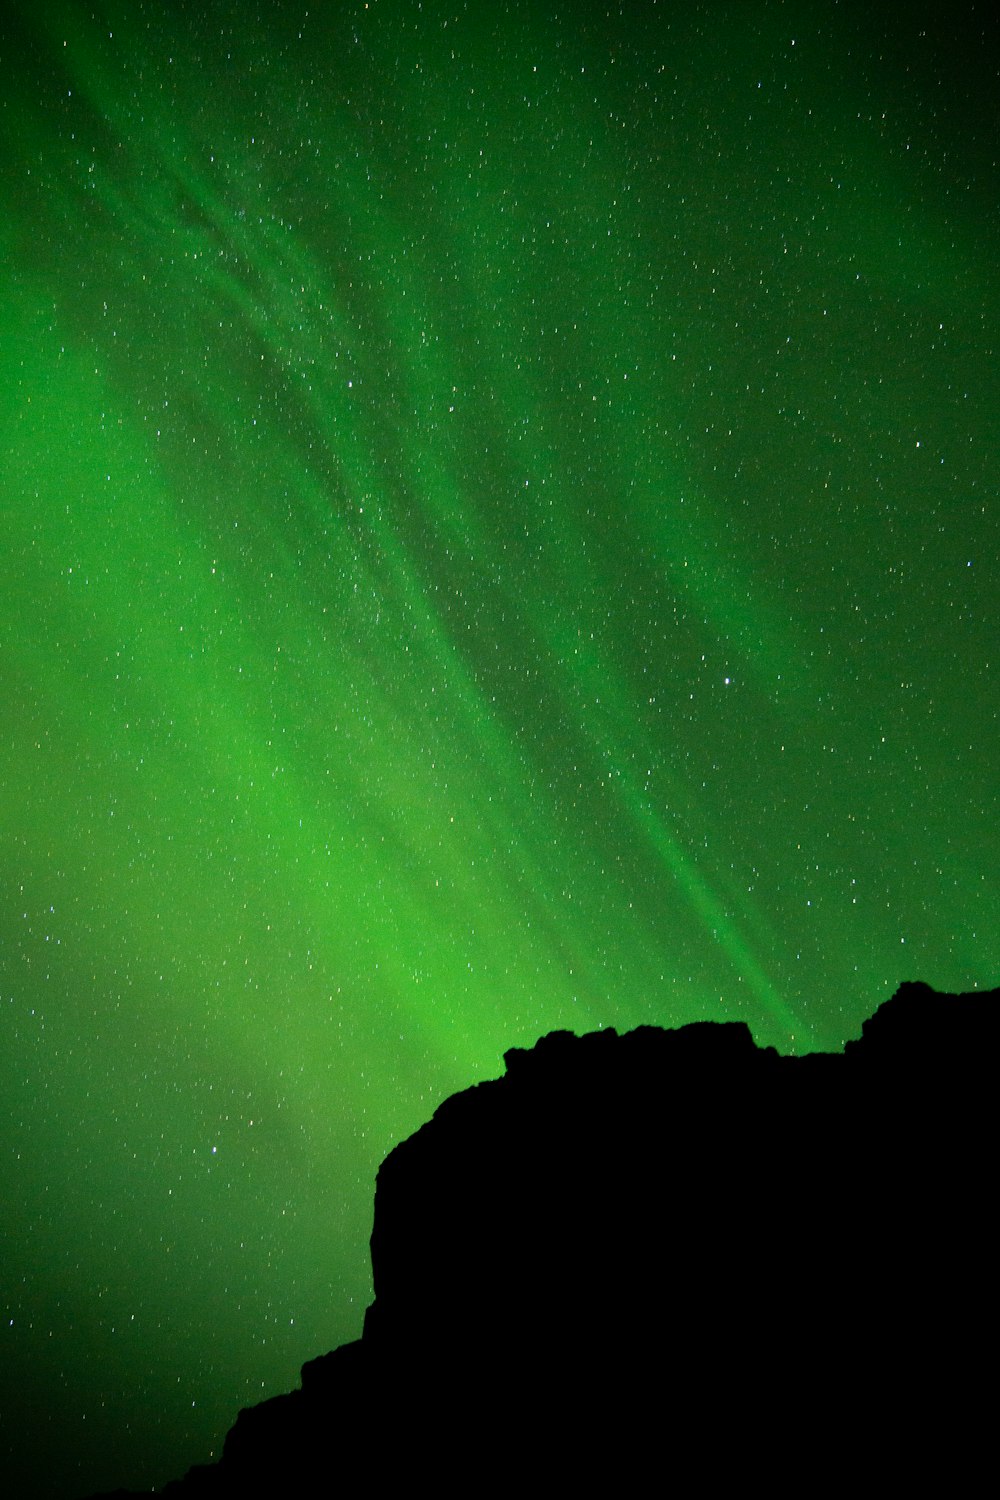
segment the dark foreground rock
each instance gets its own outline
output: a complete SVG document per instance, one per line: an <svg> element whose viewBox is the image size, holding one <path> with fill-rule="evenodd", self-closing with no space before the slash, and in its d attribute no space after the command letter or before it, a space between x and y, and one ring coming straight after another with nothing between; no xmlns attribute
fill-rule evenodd
<svg viewBox="0 0 1000 1500"><path fill-rule="evenodd" d="M447 1099L430 1122L392 1152L378 1172L371 1246L375 1293L361 1339L304 1365L300 1389L239 1413L218 1465L196 1468L160 1492L170 1497L318 1497L420 1490L438 1494L571 1493L572 1489L713 1495L735 1485L809 1497L854 1485L972 1493L992 1466L997 1271L995 1125L1000 1036L1000 991L951 997L907 983L842 1053L791 1058L757 1048L743 1024L554 1035L506 1055L506 1076Z"/></svg>

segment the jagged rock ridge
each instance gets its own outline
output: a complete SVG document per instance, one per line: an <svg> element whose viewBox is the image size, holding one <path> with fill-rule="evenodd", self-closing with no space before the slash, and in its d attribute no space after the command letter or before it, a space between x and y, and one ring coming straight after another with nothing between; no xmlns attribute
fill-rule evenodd
<svg viewBox="0 0 1000 1500"><path fill-rule="evenodd" d="M361 1339L303 1366L301 1389L241 1412L217 1465L197 1468L162 1492L168 1496L311 1496L418 1485L453 1495L604 1487L626 1494L655 1482L710 1489L751 1480L784 1493L810 1493L855 1480L862 1466L876 1482L937 1481L960 1493L986 1458L990 1390L978 1373L996 1326L993 1144L1000 990L953 997L905 984L842 1053L787 1057L756 1047L745 1025L702 1023L671 1030L550 1034L529 1051L507 1052L505 1076L452 1097L380 1167L371 1244L375 1293Z"/></svg>

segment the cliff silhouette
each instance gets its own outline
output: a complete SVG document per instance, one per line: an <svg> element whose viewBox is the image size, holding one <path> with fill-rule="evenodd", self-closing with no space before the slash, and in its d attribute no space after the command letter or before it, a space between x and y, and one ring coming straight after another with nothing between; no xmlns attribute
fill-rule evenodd
<svg viewBox="0 0 1000 1500"><path fill-rule="evenodd" d="M423 1488L435 1494L568 1493L574 1486L630 1494L653 1487L707 1494L750 1481L772 1493L819 1494L846 1484L972 1490L991 1467L997 1266L994 1136L1000 990L948 996L908 982L840 1053L788 1057L756 1046L745 1024L698 1023L670 1031L555 1033L505 1055L506 1075L446 1099L429 1122L390 1153L378 1172L371 1248L375 1295L360 1339L304 1365L300 1389L240 1412L218 1464L197 1467L159 1492L170 1497L320 1496Z"/></svg>

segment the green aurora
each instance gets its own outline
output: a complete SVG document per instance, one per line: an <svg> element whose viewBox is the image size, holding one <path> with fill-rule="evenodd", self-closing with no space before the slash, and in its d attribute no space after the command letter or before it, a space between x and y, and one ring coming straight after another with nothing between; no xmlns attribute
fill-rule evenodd
<svg viewBox="0 0 1000 1500"><path fill-rule="evenodd" d="M0 454L0 942L4 1448L20 1496L69 1497L103 1485L161 1483L217 1450L239 1406L294 1386L302 1361L357 1335L370 1294L367 1249L376 1166L449 1093L501 1072L503 1051L552 1030L737 1018L781 1051L835 1050L905 977L959 990L998 983L997 734L998 48L972 6L552 4L55 4L6 4L0 29ZM805 1303L828 1293L793 1265L789 1284Z"/></svg>

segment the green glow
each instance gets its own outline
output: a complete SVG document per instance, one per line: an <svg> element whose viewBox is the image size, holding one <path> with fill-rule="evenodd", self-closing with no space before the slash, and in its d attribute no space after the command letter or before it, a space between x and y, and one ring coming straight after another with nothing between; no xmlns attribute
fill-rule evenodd
<svg viewBox="0 0 1000 1500"><path fill-rule="evenodd" d="M59 1489L162 1482L217 1444L239 1404L292 1385L301 1361L357 1333L369 1293L366 1248L376 1165L447 1093L500 1071L502 1052L548 1031L736 1017L784 1051L837 1047L904 977L955 990L998 982L995 692L997 313L991 146L978 127L993 86L973 33L923 10L889 46L871 7L637 7L625 18L522 4L473 11L380 2L323 8L141 5L14 5L0 35L2 592L0 1071L8 1168L4 1324L13 1418L40 1453L81 1460Z"/></svg>

